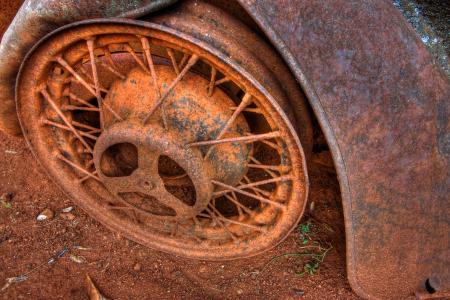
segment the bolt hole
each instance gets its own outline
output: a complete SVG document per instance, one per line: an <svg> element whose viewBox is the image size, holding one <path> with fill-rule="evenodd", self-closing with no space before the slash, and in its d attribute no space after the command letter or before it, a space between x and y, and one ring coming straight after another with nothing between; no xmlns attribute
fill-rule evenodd
<svg viewBox="0 0 450 300"><path fill-rule="evenodd" d="M427 279L426 279L425 283L425 287L428 293L433 294L437 291L436 290L432 285L429 278Z"/></svg>
<svg viewBox="0 0 450 300"><path fill-rule="evenodd" d="M171 178L180 177L187 174L186 173L181 166L180 167L177 163L167 156L163 155L159 158L158 164L158 168L160 176L166 178Z"/></svg>
<svg viewBox="0 0 450 300"><path fill-rule="evenodd" d="M119 143L109 147L102 155L100 163L100 168L103 174L108 177L123 177L130 176L138 167L138 152L136 146L130 143Z"/></svg>
<svg viewBox="0 0 450 300"><path fill-rule="evenodd" d="M195 187L191 179L183 168L179 165L173 160L167 156L162 155L159 159L158 164L158 168L159 174L164 183L166 190L181 201L190 206L194 205L196 201L196 192Z"/></svg>

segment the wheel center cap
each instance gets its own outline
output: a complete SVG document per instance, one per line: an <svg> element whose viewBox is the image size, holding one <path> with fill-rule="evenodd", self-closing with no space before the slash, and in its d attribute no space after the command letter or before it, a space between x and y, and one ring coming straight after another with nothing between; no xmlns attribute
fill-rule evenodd
<svg viewBox="0 0 450 300"><path fill-rule="evenodd" d="M104 131L97 141L94 150L94 162L100 178L108 190L116 197L120 198L122 203L134 209L162 218L176 219L180 220L193 218L206 208L212 195L213 189L210 176L211 172L208 163L204 161L200 150L187 147L174 136L159 126L155 125L145 127L139 124L127 121L115 124ZM195 203L187 203L182 199L183 195L175 195L171 193L167 184L161 176L159 170L159 161L162 156L168 157L184 170L185 174L190 180L195 188ZM170 209L171 214L165 214L157 213L133 202L128 202L123 195L131 193L142 195L141 205L150 199ZM120 168L130 171L121 174L110 170ZM126 151L119 149L121 145L126 145L125 149L135 149ZM138 164L133 166L133 158Z"/></svg>

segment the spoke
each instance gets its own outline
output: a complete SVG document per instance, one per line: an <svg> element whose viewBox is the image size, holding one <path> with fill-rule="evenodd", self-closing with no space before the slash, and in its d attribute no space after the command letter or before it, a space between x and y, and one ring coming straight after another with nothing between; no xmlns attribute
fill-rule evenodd
<svg viewBox="0 0 450 300"><path fill-rule="evenodd" d="M217 70L212 66L211 67L211 77L208 89L208 96L210 97L212 96L214 91L216 78L217 74Z"/></svg>
<svg viewBox="0 0 450 300"><path fill-rule="evenodd" d="M144 120L144 124L146 123L156 110L164 101L175 87L182 79L187 73L192 66L198 61L199 57L198 55L194 54L193 54L184 68L159 99L151 109L147 115Z"/></svg>
<svg viewBox="0 0 450 300"><path fill-rule="evenodd" d="M96 61L98 62L109 71L118 77L123 80L127 78L126 77L113 67L108 63L102 61L98 59Z"/></svg>
<svg viewBox="0 0 450 300"><path fill-rule="evenodd" d="M46 119L41 122L44 124L49 125L62 129L72 132L71 128L65 125L55 122ZM97 140L97 137L90 134L82 131L78 131L80 135L91 139L93 140ZM90 151L89 153L91 153Z"/></svg>
<svg viewBox="0 0 450 300"><path fill-rule="evenodd" d="M96 106L81 98L70 92L69 89L65 89L63 94L64 96L68 96L70 99L78 102L88 107L96 108Z"/></svg>
<svg viewBox="0 0 450 300"><path fill-rule="evenodd" d="M240 205L236 204L239 203L240 204L236 195L233 191L232 194L232 196L228 195L225 195L226 198L233 203L234 203L237 209L239 217L238 220L242 220L245 218L244 213L244 209L241 207L245 207L244 205ZM234 200L229 200L232 199ZM245 211L247 211L246 209ZM251 215L250 213L249 215Z"/></svg>
<svg viewBox="0 0 450 300"><path fill-rule="evenodd" d="M269 175L274 178L278 176L277 174L273 172L268 169L264 169L263 167L263 170ZM252 156L251 158L250 156L250 160L256 164L259 165L263 165L262 163Z"/></svg>
<svg viewBox="0 0 450 300"><path fill-rule="evenodd" d="M230 81L232 80L227 77L225 77L221 79L216 81L215 84L215 86L217 86L223 83L225 83Z"/></svg>
<svg viewBox="0 0 450 300"><path fill-rule="evenodd" d="M222 227L230 236L233 240L233 241L237 242L238 240L238 239L228 228L220 219L222 215L220 213L216 208L210 205L209 206L211 208L210 210L207 206L206 210L214 220L214 221Z"/></svg>
<svg viewBox="0 0 450 300"><path fill-rule="evenodd" d="M115 199L125 206L115 206L111 205L107 206L108 209L115 210L115 209L122 210L132 210L135 212L141 213L142 214L146 216L151 218L155 216L154 215L139 208L132 205L125 200L119 195L115 195Z"/></svg>
<svg viewBox="0 0 450 300"><path fill-rule="evenodd" d="M270 198L270 197L272 193L261 189L256 187L251 187L249 188L259 196L265 196ZM244 175L244 180L248 183L252 183L252 181L247 177L249 176ZM240 182L241 185L245 183Z"/></svg>
<svg viewBox="0 0 450 300"><path fill-rule="evenodd" d="M261 109L257 108L246 108L242 110L242 112L246 112L262 114L264 115L263 111ZM238 109L238 107L231 107L230 109L234 111Z"/></svg>
<svg viewBox="0 0 450 300"><path fill-rule="evenodd" d="M115 198L118 202L126 206L118 206L108 205L107 208L111 210L132 210L133 214L133 220L137 222L139 221L137 216L137 212L138 213L142 214L150 218L154 217L154 215L134 206L123 199L121 196L117 195L116 194Z"/></svg>
<svg viewBox="0 0 450 300"><path fill-rule="evenodd" d="M260 141L263 143L276 150L276 151L280 151L280 147L276 144L266 140L262 140L264 141Z"/></svg>
<svg viewBox="0 0 450 300"><path fill-rule="evenodd" d="M153 83L154 86L158 97L159 98L161 97L160 90L157 81L157 77L153 61L151 54L149 42L147 38L143 37L141 39L142 46L144 50L151 74Z"/></svg>
<svg viewBox="0 0 450 300"><path fill-rule="evenodd" d="M142 46L148 63L152 79L152 81L154 88L155 88L158 99L162 97L161 96L160 90L158 85L156 72L154 66L153 60L151 55L150 46L148 39L146 37L142 37L141 40ZM165 107L166 106L162 105L162 113L163 125L166 130L168 128ZM177 74L179 73L178 71Z"/></svg>
<svg viewBox="0 0 450 300"><path fill-rule="evenodd" d="M106 48L103 48L103 50L107 59L107 60L112 67L116 69L117 66L116 65L113 59L112 58L111 52L110 51L108 47L104 47Z"/></svg>
<svg viewBox="0 0 450 300"><path fill-rule="evenodd" d="M126 210L131 211L131 217L133 220L135 222L139 224L140 223L137 212L138 209L136 208L131 207L127 206L117 206L109 205L107 208L111 210Z"/></svg>
<svg viewBox="0 0 450 300"><path fill-rule="evenodd" d="M246 93L243 98L237 109L234 112L227 122L223 127L220 132L215 139L216 140L220 140L226 133L235 121L238 116L242 111L245 108L252 102L252 96L248 93ZM207 159L214 148L214 143L208 150L205 156L205 159Z"/></svg>
<svg viewBox="0 0 450 300"><path fill-rule="evenodd" d="M267 140L261 140L260 142L272 148L278 152L280 151L280 147L277 144ZM249 133L244 133L247 135L252 135ZM259 148L262 145L258 145L258 150Z"/></svg>
<svg viewBox="0 0 450 300"><path fill-rule="evenodd" d="M126 79L126 77L122 74L115 68L115 64L112 61L111 53L107 49L103 48L102 49L108 62L105 62L99 59L96 59L97 63L98 62L112 73L123 80L124 79Z"/></svg>
<svg viewBox="0 0 450 300"><path fill-rule="evenodd" d="M103 131L101 129L97 129L95 130L91 130L84 133L86 133L91 134L95 134L100 133Z"/></svg>
<svg viewBox="0 0 450 300"><path fill-rule="evenodd" d="M252 168L269 170L273 171L277 171L281 173L286 173L290 171L292 167L288 166L278 165L279 166L271 165L253 164L247 164L248 167Z"/></svg>
<svg viewBox="0 0 450 300"><path fill-rule="evenodd" d="M59 108L57 105L52 99L45 88L40 91L43 96L47 101L53 109L63 121L65 125L69 127L72 132L88 150L92 153L93 151L91 146L86 142L77 129L75 129L71 123L61 110Z"/></svg>
<svg viewBox="0 0 450 300"><path fill-rule="evenodd" d="M89 53L91 65L93 81L94 81L95 93L98 102L100 117L100 124L103 129L104 119L103 104L103 100L101 96L100 87L96 62L96 57L94 51L94 39L88 39L87 41L87 45Z"/></svg>
<svg viewBox="0 0 450 300"><path fill-rule="evenodd" d="M80 76L61 56L57 56L59 57L56 57L56 61L61 65L70 73L74 76L76 80L82 84L93 96L97 96L95 89ZM117 119L121 121L123 120L110 106L105 103L104 104L105 108L109 110L114 116Z"/></svg>
<svg viewBox="0 0 450 300"><path fill-rule="evenodd" d="M249 187L256 195L261 196L269 197L273 194L271 192L264 190L261 189L256 187ZM245 179L247 183L251 183L247 176L244 176L244 180ZM241 185L246 184L241 181L240 183Z"/></svg>
<svg viewBox="0 0 450 300"><path fill-rule="evenodd" d="M95 85L92 83L90 82L93 82L93 78L92 78L91 74L88 73L85 68L85 67L84 63L80 68L81 73L86 76L89 80L90 81L86 81L95 92ZM106 93L109 91L101 86L99 86L100 91ZM74 78L72 78L73 82L78 83L78 81Z"/></svg>
<svg viewBox="0 0 450 300"><path fill-rule="evenodd" d="M100 178L96 176L92 173L88 171L82 167L71 161L65 157L61 154L59 154L58 153L57 158L63 161L75 169L96 180L100 182L101 182Z"/></svg>
<svg viewBox="0 0 450 300"><path fill-rule="evenodd" d="M187 61L189 57L190 56L186 53L184 53L181 61L179 65L178 66L179 69L183 67Z"/></svg>
<svg viewBox="0 0 450 300"><path fill-rule="evenodd" d="M90 175L86 175L86 176L80 179L79 178L79 183L82 183L88 179L90 179L94 178ZM97 174L97 171L95 171L90 174L95 175ZM95 179L97 180L96 177Z"/></svg>
<svg viewBox="0 0 450 300"><path fill-rule="evenodd" d="M145 65L142 61L137 55L133 48L128 44L126 45L125 46L125 50L130 53L133 58L138 64L145 72L149 73L149 71Z"/></svg>
<svg viewBox="0 0 450 300"><path fill-rule="evenodd" d="M238 214L238 220L243 220L245 218L243 210L241 207L242 206L237 205L237 204L233 202L237 210ZM228 195L226 195L226 198L231 201L230 198L233 198Z"/></svg>
<svg viewBox="0 0 450 300"><path fill-rule="evenodd" d="M257 188L257 186L273 183L283 181L291 180L292 179L287 177L289 176L275 178L261 181L253 183L247 176L244 176L244 178L247 182L247 184L240 183L242 184L238 186L235 187L242 190L246 189L250 189L254 191L258 196L265 195L263 196L269 197L271 196L271 192ZM227 193L232 192L229 190L222 190L224 191L220 191L213 194L215 196L220 196Z"/></svg>
<svg viewBox="0 0 450 300"><path fill-rule="evenodd" d="M92 95L96 96L96 92L89 83L80 76L64 59L60 56L56 58L56 61L62 66L70 73L75 77L76 81L77 81L83 85Z"/></svg>
<svg viewBox="0 0 450 300"><path fill-rule="evenodd" d="M260 196L247 192L235 187L228 185L224 183L213 180L211 180L212 183L221 187L231 190L235 192L258 200L261 202L275 206L279 208L284 209L285 205Z"/></svg>
<svg viewBox="0 0 450 300"><path fill-rule="evenodd" d="M172 49L168 48L167 47L167 52L171 60L172 65L177 75L179 75L180 71L178 67L177 61L176 60L175 55Z"/></svg>
<svg viewBox="0 0 450 300"><path fill-rule="evenodd" d="M95 107L88 107L78 106L68 105L64 105L60 108L64 111L92 111L99 112L100 110L99 108Z"/></svg>
<svg viewBox="0 0 450 300"><path fill-rule="evenodd" d="M89 53L91 66L92 72L92 76L94 83L95 90L95 94L99 102L100 101L101 101L100 89L100 85L99 81L97 68L96 61L96 56L94 52L95 51L94 46L94 39L88 39L87 41L87 45Z"/></svg>
<svg viewBox="0 0 450 300"><path fill-rule="evenodd" d="M217 216L220 221L222 221L238 225L256 230L262 232L266 233L266 230L257 226L229 219L224 217L216 208L212 207L211 208L213 209Z"/></svg>
<svg viewBox="0 0 450 300"><path fill-rule="evenodd" d="M89 129L88 130L101 132L102 130L98 128L93 127L79 122L75 121L72 120L72 124L75 126L85 129Z"/></svg>
<svg viewBox="0 0 450 300"><path fill-rule="evenodd" d="M226 222L231 223L237 225L241 225L239 226L245 227L259 231L263 233L265 233L268 231L258 226L253 225L245 223L244 223L237 221L226 218L219 217L220 220Z"/></svg>
<svg viewBox="0 0 450 300"><path fill-rule="evenodd" d="M224 143L243 142L248 143L266 139L275 138L280 136L280 133L278 131L274 131L269 133L245 136L232 138L227 138L215 140L204 141L196 142L188 144L189 147L193 147L209 145L223 144Z"/></svg>
<svg viewBox="0 0 450 300"><path fill-rule="evenodd" d="M249 215L251 215L253 212L248 208L238 201L238 200L234 192L230 192L232 193L232 196L225 194L225 197L229 200L239 208L243 211Z"/></svg>

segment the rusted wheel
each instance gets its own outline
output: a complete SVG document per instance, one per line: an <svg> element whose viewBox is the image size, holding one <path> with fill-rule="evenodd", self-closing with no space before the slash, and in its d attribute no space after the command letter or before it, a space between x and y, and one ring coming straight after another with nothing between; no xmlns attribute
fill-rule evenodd
<svg viewBox="0 0 450 300"><path fill-rule="evenodd" d="M231 259L253 255L272 247L286 237L302 215L307 195L307 178L304 154L296 133L280 104L288 105L270 75L265 83L257 80L262 74L251 74L245 64L258 62L250 56L246 62L237 63L209 44L168 27L146 22L123 20L96 20L71 25L55 32L39 43L24 62L17 83L17 106L23 132L33 151L52 178L90 214L109 228L149 247L187 257L205 259Z"/></svg>

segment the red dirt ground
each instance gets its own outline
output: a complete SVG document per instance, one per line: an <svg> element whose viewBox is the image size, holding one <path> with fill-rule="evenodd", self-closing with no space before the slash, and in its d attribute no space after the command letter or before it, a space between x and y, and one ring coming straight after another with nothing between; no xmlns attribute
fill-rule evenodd
<svg viewBox="0 0 450 300"><path fill-rule="evenodd" d="M315 203L314 211L309 213L321 228L329 228L320 231L315 240L331 243L332 247L316 274L300 277L294 272L302 271L304 260L297 257L280 258L269 263L274 256L300 251L300 236L298 230L291 234L287 240L273 250L252 258L228 262L209 262L188 260L148 249L111 232L76 207L74 213L76 217L74 221L65 220L58 215L63 208L74 205L47 177L35 160L22 139L8 137L0 133L0 193L13 192L12 208L0 207L0 290L7 278L17 276L34 270L26 281L12 285L0 294L0 299L88 299L84 277L89 274L102 292L112 299L171 299L175 298L204 299L243 298L254 299L357 299L346 280L344 234L338 184L335 175L317 167L312 169L310 201ZM87 251L73 249L51 266L44 264L62 248L81 245L92 249ZM49 208L57 214L52 221L37 222L36 217L44 208ZM85 258L85 262L77 263L68 258L71 254ZM135 270L136 264L140 264L140 270Z"/></svg>
<svg viewBox="0 0 450 300"><path fill-rule="evenodd" d="M302 251L298 229L290 235L287 240L272 250L256 257L228 262L209 262L188 260L148 249L111 232L76 207L74 211L76 217L73 221L62 218L59 214L63 208L74 205L68 197L55 187L37 163L22 139L8 137L0 132L0 194L12 192L11 209L0 203L0 290L8 278L28 274L27 281L14 284L0 292L0 299L88 299L85 278L88 273L104 295L111 299L172 299L176 298L203 299L359 299L349 288L345 272L345 239L338 184L335 175L326 168L314 167L311 171L311 182L310 201L315 203L315 208L302 222L309 218L315 221L318 234L313 240L331 244L333 248L328 253L315 275L298 276L295 272L302 272L306 260L296 257L284 257L274 260L275 256ZM7 27L21 0L4 0L0 8L0 34ZM49 208L57 214L51 221L37 222L36 217L44 208ZM52 265L45 263L64 247L70 247L70 251ZM84 258L83 262L77 263L70 259L70 255ZM90 248L84 251L73 249L74 244Z"/></svg>

